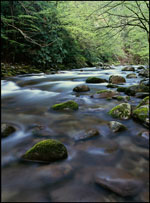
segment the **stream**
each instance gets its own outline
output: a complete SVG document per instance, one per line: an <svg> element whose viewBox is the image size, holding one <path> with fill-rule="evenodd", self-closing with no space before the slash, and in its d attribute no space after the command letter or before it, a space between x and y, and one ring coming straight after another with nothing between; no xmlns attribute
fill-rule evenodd
<svg viewBox="0 0 150 203"><path fill-rule="evenodd" d="M140 83L141 77L129 79L125 76L133 71L120 71L125 66L114 66L109 70L98 69L95 67L78 69L74 69L69 71L61 71L55 74L28 74L11 77L2 80L1 91L1 113L2 123L8 123L16 126L17 131L7 137L2 139L1 143L2 149L1 161L2 169L2 202L9 202L80 202L146 202L149 189L149 163L148 159L149 149L147 144L139 145L137 138L137 133L148 129L133 119L121 120L112 118L108 113L109 110L122 102L115 99L109 100L105 98L97 99L90 96L99 90L104 89L116 90L116 88L107 88L107 83L87 84L90 88L90 92L73 92L73 88L84 83L87 78L93 76L109 80L110 75L120 75L127 79L125 83L117 86L129 86ZM145 184L137 195L129 197L122 197L113 192L94 183L94 174L103 168L108 168L112 173L116 169L124 169L142 180ZM33 162L23 162L20 158L23 154L37 142L50 138L59 140L65 145L68 151L68 158L61 161L48 164L44 164ZM53 104L67 101L68 100L73 100L79 104L79 108L77 111L55 112L50 109ZM90 139L79 141L76 138L87 130L95 128L98 130L100 135ZM112 120L120 122L126 126L127 130L115 133L112 132L107 123ZM129 103L137 106L141 99L131 96ZM32 133L38 129L42 133ZM125 95L122 91L120 95ZM134 66L136 70L138 66Z"/></svg>

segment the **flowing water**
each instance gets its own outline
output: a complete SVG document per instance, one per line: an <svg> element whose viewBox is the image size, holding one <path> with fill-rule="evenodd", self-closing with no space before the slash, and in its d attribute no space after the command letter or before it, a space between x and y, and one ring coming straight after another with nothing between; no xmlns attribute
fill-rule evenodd
<svg viewBox="0 0 150 203"><path fill-rule="evenodd" d="M121 121L128 129L125 131L113 133L108 126L108 122L112 120L119 121L119 119L113 119L108 113L109 110L121 102L114 99L110 100L104 99L97 99L89 97L99 89L110 89L105 86L109 83L92 84L88 84L90 91L83 93L76 93L72 91L74 87L81 84L85 84L85 80L90 76L94 76L102 78L109 79L110 75L117 74L125 77L130 72L121 70L124 66L115 66L111 70L103 70L93 67L67 71L61 71L56 74L29 74L12 77L2 80L2 100L2 123L9 123L17 127L17 131L6 138L2 138L2 200L5 202L59 202L57 201L66 202L71 201L82 202L86 201L93 202L141 202L148 193L148 172L148 155L149 151L146 143L140 146L137 140L137 133L147 128L132 119ZM145 183L139 194L133 197L124 198L95 184L93 177L95 172L102 167L121 168L140 178ZM20 158L24 153L36 143L42 140L50 138L58 139L65 145L68 151L68 158L62 161L49 164L44 164L33 162L23 162ZM79 105L79 110L73 112L69 111L65 112L55 112L50 109L53 104L63 102L69 100L75 100ZM76 137L83 132L94 127L99 130L100 136L90 139L82 141L77 141ZM132 79L126 79L126 83L118 86L129 86L134 84L138 84L141 79L140 77ZM130 104L137 105L141 99L131 97ZM40 129L41 134L34 134L32 130ZM124 95L124 93L119 94Z"/></svg>

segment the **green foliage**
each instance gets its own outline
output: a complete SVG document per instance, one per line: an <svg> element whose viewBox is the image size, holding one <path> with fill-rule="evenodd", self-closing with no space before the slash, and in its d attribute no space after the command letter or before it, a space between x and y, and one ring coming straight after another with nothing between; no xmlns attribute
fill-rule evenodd
<svg viewBox="0 0 150 203"><path fill-rule="evenodd" d="M89 65L90 67L100 61L104 62L113 63L124 61L135 64L148 62L148 43L146 34L139 26L132 26L132 30L130 26L125 26L124 29L107 27L104 29L98 29L108 24L112 25L121 23L136 17L134 13L125 6L127 6L135 12L139 11L134 2L128 2L120 3L120 7L116 6L117 2L112 3L114 7L109 14L105 9L110 8L107 1L67 1L69 2L61 1L1 1L1 29L2 51L2 60L9 62L22 62L35 65L41 69L46 69L50 67L63 67L62 66L73 68L81 67ZM148 13L145 3L140 2L141 8L145 15L146 19L148 19ZM128 19L118 16L120 15L126 15ZM136 25L139 25L139 21L135 20ZM141 13L138 14L142 18Z"/></svg>

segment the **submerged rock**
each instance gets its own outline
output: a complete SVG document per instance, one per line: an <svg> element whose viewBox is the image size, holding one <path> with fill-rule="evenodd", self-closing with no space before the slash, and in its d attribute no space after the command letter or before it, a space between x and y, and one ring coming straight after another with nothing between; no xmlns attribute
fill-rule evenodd
<svg viewBox="0 0 150 203"><path fill-rule="evenodd" d="M75 140L78 141L82 140L80 141L84 140L94 137L100 135L99 131L97 129L93 128L91 129L89 129L84 132L83 131L79 132L79 133L76 137L75 135Z"/></svg>
<svg viewBox="0 0 150 203"><path fill-rule="evenodd" d="M139 180L126 171L122 169L112 168L107 167L109 168L104 167L99 172L95 174L95 182L99 185L112 191L124 197L137 195L142 188L143 184L142 181Z"/></svg>
<svg viewBox="0 0 150 203"><path fill-rule="evenodd" d="M63 159L67 158L67 150L65 146L60 142L56 140L50 139L46 140L43 140L36 144L23 155L23 158L29 160L39 161L52 162Z"/></svg>
<svg viewBox="0 0 150 203"><path fill-rule="evenodd" d="M119 92L125 92L127 88L128 87L118 87L117 90Z"/></svg>
<svg viewBox="0 0 150 203"><path fill-rule="evenodd" d="M147 96L149 96L149 92L139 92L134 95L138 98L144 99L142 98L145 98Z"/></svg>
<svg viewBox="0 0 150 203"><path fill-rule="evenodd" d="M135 68L133 67L125 67L121 70L124 71L135 71Z"/></svg>
<svg viewBox="0 0 150 203"><path fill-rule="evenodd" d="M127 103L122 103L118 105L113 108L109 111L109 113L112 117L117 118L123 119L125 120L130 118L131 116L131 105Z"/></svg>
<svg viewBox="0 0 150 203"><path fill-rule="evenodd" d="M69 110L67 109L73 110L77 110L78 108L78 104L75 102L70 100L70 101L65 102L53 105L52 108L54 110Z"/></svg>
<svg viewBox="0 0 150 203"><path fill-rule="evenodd" d="M130 73L132 74L129 74L125 77L128 78L137 78L137 77L135 73Z"/></svg>
<svg viewBox="0 0 150 203"><path fill-rule="evenodd" d="M6 137L15 132L16 130L14 127L8 124L1 124L1 131L2 137Z"/></svg>
<svg viewBox="0 0 150 203"><path fill-rule="evenodd" d="M105 79L94 77L90 77L86 79L86 83L102 83L109 82Z"/></svg>
<svg viewBox="0 0 150 203"><path fill-rule="evenodd" d="M80 85L76 87L72 90L74 91L77 92L83 92L90 91L90 88L86 85Z"/></svg>
<svg viewBox="0 0 150 203"><path fill-rule="evenodd" d="M112 131L115 132L122 131L127 129L122 123L115 121L110 121L109 124L108 124Z"/></svg>
<svg viewBox="0 0 150 203"><path fill-rule="evenodd" d="M117 75L113 75L109 77L109 83L116 84L121 84L126 82L125 78L121 76Z"/></svg>

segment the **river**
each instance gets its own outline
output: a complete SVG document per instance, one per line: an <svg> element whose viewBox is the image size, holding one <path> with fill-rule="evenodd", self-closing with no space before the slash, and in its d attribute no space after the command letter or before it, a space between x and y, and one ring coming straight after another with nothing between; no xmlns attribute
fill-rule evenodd
<svg viewBox="0 0 150 203"><path fill-rule="evenodd" d="M120 119L114 119L107 113L111 108L122 102L117 100L96 99L89 97L99 89L112 89L105 86L109 83L89 84L90 92L80 93L73 92L74 87L81 84L85 84L85 80L90 76L94 76L106 79L109 79L110 75L120 75L126 78L126 83L118 86L129 86L135 84L139 84L140 77L129 79L125 76L131 72L121 70L124 66L114 66L109 70L96 69L96 67L77 69L66 71L61 71L55 74L32 74L20 75L2 80L1 97L1 113L2 123L9 123L17 127L17 131L6 138L2 138L2 202L70 202L68 201L82 202L86 201L91 202L140 202L147 196L149 187L148 181L149 179L149 162L146 156L149 152L147 144L139 145L136 136L139 131L146 130L144 126L132 119L122 120L122 123L127 126L127 130L113 134L108 126L108 122L113 120L118 121ZM145 183L138 195L124 198L114 193L95 184L92 177L97 170L101 170L102 167L107 167L114 171L117 168L124 169L138 177ZM50 138L58 139L65 145L68 151L68 158L62 161L49 164L44 164L33 162L23 162L20 158L24 153L36 143L42 140ZM63 102L68 100L75 100L79 105L79 110L74 112L57 112L51 111L52 104ZM79 134L91 128L97 128L101 135L84 141L77 141L76 138ZM131 96L129 103L133 105L137 105L141 99ZM40 134L32 133L35 129L40 129ZM134 66L135 70L139 66ZM119 95L125 95L123 92Z"/></svg>

